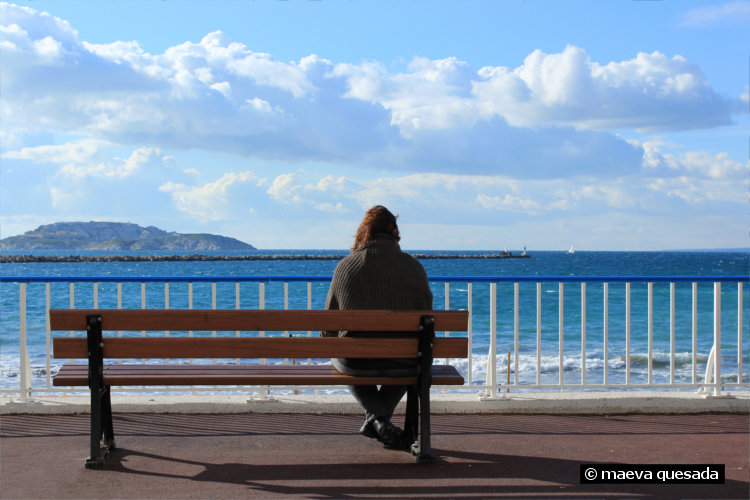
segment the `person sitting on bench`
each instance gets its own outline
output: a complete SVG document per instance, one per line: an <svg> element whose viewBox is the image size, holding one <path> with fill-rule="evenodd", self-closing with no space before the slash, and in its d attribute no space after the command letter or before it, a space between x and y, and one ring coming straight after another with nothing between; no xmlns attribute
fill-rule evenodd
<svg viewBox="0 0 750 500"><path fill-rule="evenodd" d="M326 309L357 310L433 310L433 297L425 269L414 257L401 251L399 244L400 236L395 216L385 207L379 205L368 209L356 233L352 254L341 260L335 270L326 302ZM407 386L375 385L348 386L349 390L365 411L366 419L360 430L361 435L378 440L388 447L403 448L403 430L391 423L393 412L407 390ZM334 358L331 363L345 375L367 377L413 377L417 375L416 359L358 359ZM417 332L321 332L321 336L384 337L407 337L417 336Z"/></svg>

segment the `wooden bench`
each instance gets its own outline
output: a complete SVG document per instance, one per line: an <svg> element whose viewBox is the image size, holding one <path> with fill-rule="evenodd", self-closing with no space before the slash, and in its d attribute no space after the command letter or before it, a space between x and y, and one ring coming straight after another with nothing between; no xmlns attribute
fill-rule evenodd
<svg viewBox="0 0 750 500"><path fill-rule="evenodd" d="M50 310L50 327L52 331L87 331L87 337L58 337L53 339L54 358L87 359L89 364L65 364L55 376L52 384L57 387L89 386L91 393L91 453L85 464L88 469L102 469L107 455L115 446L110 393L112 386L247 385L408 385L404 432L419 465L434 464L430 440L430 385L464 385L464 379L452 365L432 365L433 358L466 358L468 354L468 338L435 338L435 331L467 332L468 316L466 311L394 311L214 310L98 310ZM331 365L261 365L257 364L225 365L203 364L104 364L104 359L140 359L145 358L417 358L417 377L353 377L342 374ZM145 331L380 331L417 332L418 338L280 337L103 337L102 331Z"/></svg>

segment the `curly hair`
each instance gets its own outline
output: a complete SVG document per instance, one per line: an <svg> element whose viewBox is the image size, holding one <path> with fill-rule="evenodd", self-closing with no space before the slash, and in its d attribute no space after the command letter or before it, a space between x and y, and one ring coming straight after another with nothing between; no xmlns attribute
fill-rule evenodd
<svg viewBox="0 0 750 500"><path fill-rule="evenodd" d="M400 241L400 235L396 220L399 215L394 215L386 208L380 205L376 205L367 211L356 233L352 251L356 251L361 245L375 239L380 239L384 235L396 241Z"/></svg>

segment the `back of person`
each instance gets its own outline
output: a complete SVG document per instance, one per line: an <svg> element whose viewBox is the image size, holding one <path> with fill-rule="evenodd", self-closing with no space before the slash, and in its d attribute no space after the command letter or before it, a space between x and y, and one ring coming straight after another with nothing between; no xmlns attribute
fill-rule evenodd
<svg viewBox="0 0 750 500"><path fill-rule="evenodd" d="M383 234L375 234L379 238L361 244L352 254L341 261L336 270L329 294L327 305L328 309L334 308L353 310L431 310L433 300L425 270L415 258L401 251L397 241Z"/></svg>
<svg viewBox="0 0 750 500"><path fill-rule="evenodd" d="M359 310L432 310L433 295L430 289L426 271L416 259L400 250L400 235L395 216L383 206L375 206L368 210L357 232L351 255L343 259L336 268L326 303L326 309ZM350 391L365 410L366 420L359 432L366 437L379 440L389 447L402 447L403 432L390 422L394 409L407 391L406 386L361 386L349 386ZM332 360L333 365L344 374L361 377L416 377L416 359L353 359L339 358ZM350 336L391 337L412 336L404 332L320 332L324 336Z"/></svg>

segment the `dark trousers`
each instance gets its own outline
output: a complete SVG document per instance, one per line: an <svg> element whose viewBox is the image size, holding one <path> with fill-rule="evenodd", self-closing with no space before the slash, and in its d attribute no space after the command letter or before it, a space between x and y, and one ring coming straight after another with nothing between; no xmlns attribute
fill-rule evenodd
<svg viewBox="0 0 750 500"><path fill-rule="evenodd" d="M366 412L366 421L369 422L382 417L390 419L396 407L407 391L407 386L396 386L386 385L378 387L374 385L347 386L351 393ZM407 365L389 360L357 360L356 367L352 366L354 363L334 358L331 362L338 370L347 375L366 377L382 376L387 377L412 377L416 375L416 367Z"/></svg>
<svg viewBox="0 0 750 500"><path fill-rule="evenodd" d="M385 385L380 387L373 385L348 386L348 388L360 405L365 410L366 416L366 422L371 422L379 418L386 418L390 420L396 407L406 393L408 386L395 386Z"/></svg>

